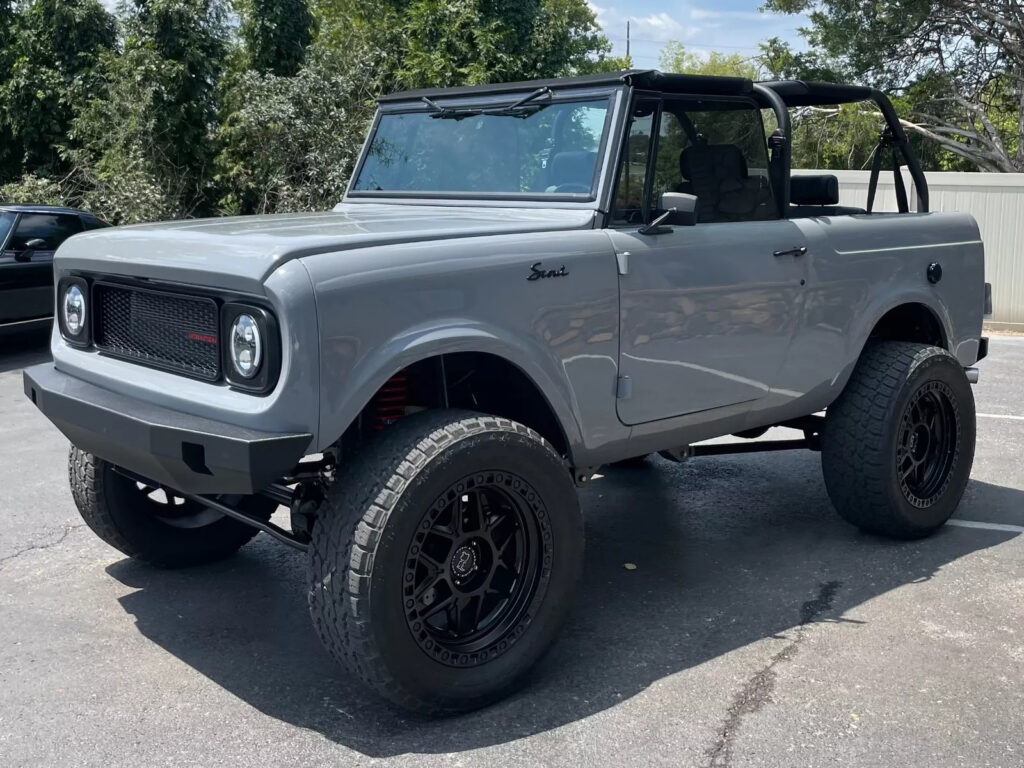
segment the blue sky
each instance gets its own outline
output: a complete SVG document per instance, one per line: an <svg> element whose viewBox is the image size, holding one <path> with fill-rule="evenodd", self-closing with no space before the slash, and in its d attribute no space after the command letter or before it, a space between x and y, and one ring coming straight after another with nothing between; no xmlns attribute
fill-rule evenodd
<svg viewBox="0 0 1024 768"><path fill-rule="evenodd" d="M640 68L657 67L659 53L667 40L677 40L695 53L706 53L713 50L750 56L758 53L758 43L776 36L802 47L797 28L808 25L805 17L760 13L761 0L703 0L699 2L678 0L587 0L602 28L613 44L615 55L624 55L627 19L631 28L631 51L634 66Z"/></svg>

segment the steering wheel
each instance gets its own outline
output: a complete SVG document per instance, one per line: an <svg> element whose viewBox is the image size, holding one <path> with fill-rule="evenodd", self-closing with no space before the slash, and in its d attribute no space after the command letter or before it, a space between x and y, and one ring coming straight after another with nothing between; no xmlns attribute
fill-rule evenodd
<svg viewBox="0 0 1024 768"><path fill-rule="evenodd" d="M581 183L564 183L566 184L561 184L555 187L554 193L568 193L577 192L590 193L592 188L588 185L585 185Z"/></svg>

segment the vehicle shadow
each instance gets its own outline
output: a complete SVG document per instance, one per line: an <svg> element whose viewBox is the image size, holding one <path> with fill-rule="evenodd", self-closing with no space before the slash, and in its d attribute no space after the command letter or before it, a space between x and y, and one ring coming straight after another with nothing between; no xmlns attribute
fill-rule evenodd
<svg viewBox="0 0 1024 768"><path fill-rule="evenodd" d="M0 331L0 373L5 373L21 369L50 359L49 341L51 332L47 329L30 331Z"/></svg>
<svg viewBox="0 0 1024 768"><path fill-rule="evenodd" d="M260 539L231 562L185 572L157 572L128 559L109 566L107 572L136 591L120 599L142 634L266 715L308 729L373 758L400 754L460 752L507 742L562 726L619 704L660 679L811 621L846 621L850 632L871 632L856 616L856 607L892 589L911 589L960 557L1013 539L1015 533L948 527L924 542L893 542L861 534L838 519L826 498L817 457L809 453L707 458L676 466L659 458L640 470L611 470L582 493L588 536L585 577L563 638L535 671L532 684L516 695L485 710L452 719L426 719L398 711L364 690L329 658L312 631L305 608L303 555ZM995 506L1024 511L1024 492L972 481L965 517Z"/></svg>

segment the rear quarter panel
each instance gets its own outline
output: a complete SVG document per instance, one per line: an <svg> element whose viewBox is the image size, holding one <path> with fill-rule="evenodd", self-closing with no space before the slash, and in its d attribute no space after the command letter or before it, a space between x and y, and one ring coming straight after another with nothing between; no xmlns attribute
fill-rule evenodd
<svg viewBox="0 0 1024 768"><path fill-rule="evenodd" d="M765 404L766 409L779 411L771 415L789 417L813 412L831 403L842 390L876 322L891 309L905 303L920 303L930 308L942 325L948 350L966 367L977 360L984 308L984 255L979 230L972 216L955 213L925 213L827 217L797 220L808 238L810 263L803 321L777 383L772 401ZM942 278L936 285L927 281L927 269L932 262L942 265Z"/></svg>

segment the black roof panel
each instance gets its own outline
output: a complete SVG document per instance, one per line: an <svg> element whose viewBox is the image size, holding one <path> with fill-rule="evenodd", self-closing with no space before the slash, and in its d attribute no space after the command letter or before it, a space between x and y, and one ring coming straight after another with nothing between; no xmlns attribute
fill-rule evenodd
<svg viewBox="0 0 1024 768"><path fill-rule="evenodd" d="M0 203L0 210L4 211L20 213L51 213L93 216L93 214L77 209L61 206L21 204L12 204Z"/></svg>
<svg viewBox="0 0 1024 768"><path fill-rule="evenodd" d="M638 88L674 93L718 94L730 95L751 93L753 86L752 81L746 78L693 75L665 73L655 70L641 70L635 69L582 76L447 88L422 89L399 92L380 97L377 102L385 103L419 99L425 96L432 98L456 98L528 91L547 86L554 89L583 88L588 87L632 85Z"/></svg>
<svg viewBox="0 0 1024 768"><path fill-rule="evenodd" d="M633 69L581 76L446 88L421 89L398 92L380 97L377 101L385 103L419 99L425 96L431 98L460 98L526 92L545 86L560 89L631 85L639 89L657 91L666 93L740 95L752 94L754 82L745 78L664 73L657 70ZM774 90L789 107L851 103L874 99L877 93L870 87L862 86L789 80L761 82L757 84Z"/></svg>
<svg viewBox="0 0 1024 768"><path fill-rule="evenodd" d="M762 82L758 84L775 91L789 107L794 107L851 103L875 99L875 92L871 87L791 80L785 81Z"/></svg>

